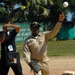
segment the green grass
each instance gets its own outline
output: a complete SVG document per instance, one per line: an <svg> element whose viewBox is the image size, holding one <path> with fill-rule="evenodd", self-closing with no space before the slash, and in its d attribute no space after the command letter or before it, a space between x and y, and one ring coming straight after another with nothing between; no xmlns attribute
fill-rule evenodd
<svg viewBox="0 0 75 75"><path fill-rule="evenodd" d="M48 44L48 56L75 56L75 40L69 40L65 41L50 41Z"/></svg>
<svg viewBox="0 0 75 75"><path fill-rule="evenodd" d="M23 57L23 42L18 42L20 43L16 43L16 47L18 52L20 53L20 57Z"/></svg>
<svg viewBox="0 0 75 75"><path fill-rule="evenodd" d="M48 49L48 56L75 56L75 40L67 40L65 41L49 41L47 51ZM17 43L16 46L17 44L17 49L20 54L21 57L23 57L23 43Z"/></svg>

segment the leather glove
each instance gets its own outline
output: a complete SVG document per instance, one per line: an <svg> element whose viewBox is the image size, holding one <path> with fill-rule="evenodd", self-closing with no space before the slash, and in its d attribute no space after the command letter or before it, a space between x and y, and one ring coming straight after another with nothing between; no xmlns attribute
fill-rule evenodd
<svg viewBox="0 0 75 75"><path fill-rule="evenodd" d="M39 65L38 64L36 61L31 61L29 64L30 68L35 72L37 73L41 70L41 66Z"/></svg>

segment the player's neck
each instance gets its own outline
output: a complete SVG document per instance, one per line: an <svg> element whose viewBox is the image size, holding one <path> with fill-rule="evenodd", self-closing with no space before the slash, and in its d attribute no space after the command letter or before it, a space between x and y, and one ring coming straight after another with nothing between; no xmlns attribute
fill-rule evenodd
<svg viewBox="0 0 75 75"><path fill-rule="evenodd" d="M39 35L37 34L32 34L32 36L36 37L37 36Z"/></svg>

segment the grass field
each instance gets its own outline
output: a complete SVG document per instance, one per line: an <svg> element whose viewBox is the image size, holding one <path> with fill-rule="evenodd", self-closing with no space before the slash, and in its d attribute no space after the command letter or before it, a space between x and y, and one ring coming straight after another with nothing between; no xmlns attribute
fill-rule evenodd
<svg viewBox="0 0 75 75"><path fill-rule="evenodd" d="M67 40L63 41L49 41L48 46L48 56L75 56L75 40ZM22 42L15 44L17 45L17 49L19 52L21 57L23 57L23 43Z"/></svg>

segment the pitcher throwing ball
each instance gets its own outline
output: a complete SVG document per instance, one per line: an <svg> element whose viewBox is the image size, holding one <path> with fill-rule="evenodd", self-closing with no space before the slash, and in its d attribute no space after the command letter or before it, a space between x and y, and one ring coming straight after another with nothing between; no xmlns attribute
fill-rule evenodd
<svg viewBox="0 0 75 75"><path fill-rule="evenodd" d="M65 17L63 12L59 15L59 19L54 28L50 31L41 33L39 32L40 24L37 22L32 22L30 25L30 29L32 33L31 34L28 38L25 39L24 46L23 47L24 59L30 67L34 72L34 75L50 75L48 62L49 60L48 56L47 55L47 50L48 40L52 38L56 35L57 35L57 34L62 26L62 23Z"/></svg>

